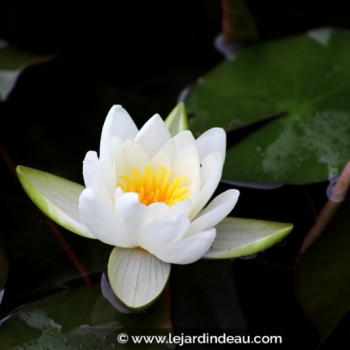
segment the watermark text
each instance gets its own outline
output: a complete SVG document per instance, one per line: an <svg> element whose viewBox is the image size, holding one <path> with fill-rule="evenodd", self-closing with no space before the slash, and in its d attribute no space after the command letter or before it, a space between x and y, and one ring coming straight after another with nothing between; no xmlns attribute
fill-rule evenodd
<svg viewBox="0 0 350 350"><path fill-rule="evenodd" d="M282 344L282 336L278 335L234 335L225 333L217 334L211 334L207 332L202 332L204 333L194 335L194 334L189 335L184 333L176 334L169 332L168 334L160 335L141 335L143 334L135 335L129 335L125 333L118 333L117 339L120 344L132 343L133 344L166 344L175 345L179 347L190 344L242 344Z"/></svg>

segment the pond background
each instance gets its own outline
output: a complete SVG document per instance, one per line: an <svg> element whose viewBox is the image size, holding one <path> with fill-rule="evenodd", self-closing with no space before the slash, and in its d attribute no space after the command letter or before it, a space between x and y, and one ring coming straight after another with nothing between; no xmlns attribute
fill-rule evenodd
<svg viewBox="0 0 350 350"><path fill-rule="evenodd" d="M1 185L1 240L9 265L8 279L0 309L0 316L4 317L25 304L60 291L99 281L109 255L109 247L76 236L61 229L57 234L57 228L40 214L25 195L13 176L10 164L21 164L53 173L77 182L82 182L82 161L87 150L98 150L101 127L109 109L114 103L123 105L140 126L156 112L165 117L175 105L182 90L207 72L224 58L213 47L214 38L221 32L221 9L219 1L204 1L150 2L99 2L91 5L54 1L34 3L11 1L4 5L0 15L0 37L26 51L56 56L46 64L29 68L21 75L15 88L6 102L0 104L1 125L0 142L3 149L0 163ZM303 345L305 349L313 349L317 335L304 315L294 294L294 263L302 239L314 220L313 209L319 210L325 200L326 183L306 187L288 186L272 191L266 191L240 188L241 196L233 215L295 223L295 229L285 241L251 259L239 259L228 262L201 261L190 266L174 266L170 280L172 321L175 331L189 328L236 329L238 333L248 330L254 334L283 335L286 348ZM337 27L350 29L350 4L346 1L267 1L261 2L247 1L262 41L282 38L319 27ZM346 349L349 345L349 317L346 317L322 349ZM81 277L78 260L89 276ZM308 204L311 196L313 205Z"/></svg>

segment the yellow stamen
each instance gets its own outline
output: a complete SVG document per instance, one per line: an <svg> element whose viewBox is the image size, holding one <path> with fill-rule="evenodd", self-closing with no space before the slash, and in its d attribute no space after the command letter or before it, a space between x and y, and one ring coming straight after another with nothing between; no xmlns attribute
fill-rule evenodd
<svg viewBox="0 0 350 350"><path fill-rule="evenodd" d="M117 184L124 192L135 192L139 194L139 201L145 205L149 205L156 202L163 202L170 206L171 206L190 197L189 188L190 187L181 185L187 180L186 176L181 177L177 176L170 180L174 172L167 170L163 165L156 173L151 165L146 167L142 175L140 171L136 169L130 169L131 176L125 175L121 176Z"/></svg>

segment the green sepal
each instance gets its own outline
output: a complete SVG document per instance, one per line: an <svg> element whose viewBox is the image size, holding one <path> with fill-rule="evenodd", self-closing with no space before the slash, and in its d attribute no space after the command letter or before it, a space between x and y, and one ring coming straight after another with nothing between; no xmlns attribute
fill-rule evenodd
<svg viewBox="0 0 350 350"><path fill-rule="evenodd" d="M170 113L167 118L166 117L165 123L170 132L171 136L174 136L180 132L186 130L188 130L188 123L187 114L186 110L185 105L183 102L179 102L176 106Z"/></svg>
<svg viewBox="0 0 350 350"><path fill-rule="evenodd" d="M123 248L115 247L111 253L108 264L108 276L110 285L116 296L129 308L138 311L145 309L153 303L160 295L166 286L170 273L171 265L158 259L153 255L139 248Z"/></svg>
<svg viewBox="0 0 350 350"><path fill-rule="evenodd" d="M58 224L70 231L82 236L90 238L94 238L89 232L80 217L78 204L80 193L84 190L84 186L66 179L43 171L23 166L17 166L16 171L18 177L24 189L33 202L37 205L40 210Z"/></svg>
<svg viewBox="0 0 350 350"><path fill-rule="evenodd" d="M216 226L217 235L210 250L204 255L204 258L213 259L221 259L241 257L251 255L266 249L276 244L289 234L293 228L293 224L250 219L228 217Z"/></svg>

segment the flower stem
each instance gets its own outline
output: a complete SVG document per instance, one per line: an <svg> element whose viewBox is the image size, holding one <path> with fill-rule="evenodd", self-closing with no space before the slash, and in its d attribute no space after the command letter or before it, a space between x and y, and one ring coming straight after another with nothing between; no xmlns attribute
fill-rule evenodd
<svg viewBox="0 0 350 350"><path fill-rule="evenodd" d="M222 12L222 28L223 40L224 44L229 45L241 43L247 43L257 41L259 36L257 30L255 23L246 4L244 0L221 0Z"/></svg>
<svg viewBox="0 0 350 350"><path fill-rule="evenodd" d="M92 283L86 271L73 250L62 234L52 221L39 211L39 213L49 229L60 243L65 253L78 271L86 285L91 285ZM2 159L8 168L10 170L15 181L18 183L18 179L16 175L16 166L11 156L0 143L0 159Z"/></svg>
<svg viewBox="0 0 350 350"><path fill-rule="evenodd" d="M350 160L346 165L338 180L333 189L329 199L324 205L315 222L305 237L300 249L298 260L322 233L327 227L334 217L337 211L346 197L350 187Z"/></svg>

